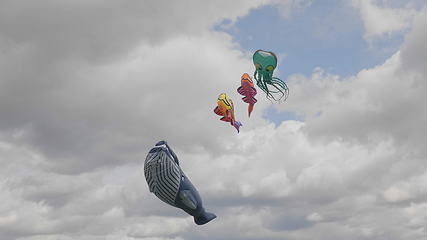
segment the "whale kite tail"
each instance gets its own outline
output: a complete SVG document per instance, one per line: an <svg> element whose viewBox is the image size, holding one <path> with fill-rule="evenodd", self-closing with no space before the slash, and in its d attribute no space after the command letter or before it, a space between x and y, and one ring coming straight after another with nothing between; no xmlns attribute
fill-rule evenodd
<svg viewBox="0 0 427 240"><path fill-rule="evenodd" d="M197 225L201 225L205 224L209 222L217 217L215 214L208 212L202 212L204 213L196 217L195 215L194 220L194 221Z"/></svg>

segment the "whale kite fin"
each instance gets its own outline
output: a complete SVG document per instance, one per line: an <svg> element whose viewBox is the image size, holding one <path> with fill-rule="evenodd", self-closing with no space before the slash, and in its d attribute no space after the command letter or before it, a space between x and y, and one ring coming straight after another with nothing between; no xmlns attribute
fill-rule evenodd
<svg viewBox="0 0 427 240"><path fill-rule="evenodd" d="M197 207L197 201L195 197L193 195L191 191L187 190L183 190L179 192L179 196L181 199L183 204L190 208L191 209L195 210Z"/></svg>

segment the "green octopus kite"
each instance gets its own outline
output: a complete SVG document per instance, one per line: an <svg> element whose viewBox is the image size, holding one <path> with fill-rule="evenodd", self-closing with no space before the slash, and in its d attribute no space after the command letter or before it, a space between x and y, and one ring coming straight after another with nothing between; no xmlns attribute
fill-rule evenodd
<svg viewBox="0 0 427 240"><path fill-rule="evenodd" d="M289 94L289 89L284 81L278 78L272 76L273 72L277 65L277 59L276 55L272 52L261 50L257 50L253 56L253 62L256 68L254 73L254 77L257 83L257 86L263 90L267 94L267 98L271 100L272 99L279 102L282 100L284 102L287 98Z"/></svg>

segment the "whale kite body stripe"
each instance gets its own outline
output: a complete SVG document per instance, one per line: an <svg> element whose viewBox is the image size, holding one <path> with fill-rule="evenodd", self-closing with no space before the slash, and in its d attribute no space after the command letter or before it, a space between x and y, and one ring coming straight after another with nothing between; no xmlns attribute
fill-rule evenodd
<svg viewBox="0 0 427 240"><path fill-rule="evenodd" d="M175 206L175 199L177 195L179 189L180 179L181 174L178 165L174 162L169 160L167 154L164 152L155 152L147 155L145 162L144 169L145 176L149 187L150 192L152 192L159 198L163 201L170 205Z"/></svg>

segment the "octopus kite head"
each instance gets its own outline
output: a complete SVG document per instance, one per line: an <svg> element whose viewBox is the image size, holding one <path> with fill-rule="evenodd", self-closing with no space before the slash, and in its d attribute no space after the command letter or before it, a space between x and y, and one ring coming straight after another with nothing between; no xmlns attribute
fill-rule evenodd
<svg viewBox="0 0 427 240"><path fill-rule="evenodd" d="M256 68L256 72L262 76L267 82L267 80L272 78L273 71L274 71L277 66L277 59L276 55L272 52L262 50L258 50L254 53L253 58L253 62Z"/></svg>

